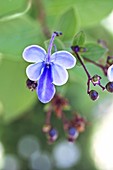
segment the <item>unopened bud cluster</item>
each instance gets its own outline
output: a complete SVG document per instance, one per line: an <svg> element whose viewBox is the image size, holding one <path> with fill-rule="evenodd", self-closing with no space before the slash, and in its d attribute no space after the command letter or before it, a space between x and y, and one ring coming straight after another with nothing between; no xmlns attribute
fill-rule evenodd
<svg viewBox="0 0 113 170"><path fill-rule="evenodd" d="M73 142L76 140L80 133L85 131L85 128L87 124L87 121L81 116L77 114L70 120L67 119L63 110L69 106L69 104L68 100L58 94L57 93L51 102L46 113L46 118L45 125L44 125L42 130L46 135L48 143L51 144L57 140L58 136L58 132L56 128L52 126L51 121L50 123L51 113L53 112L57 118L61 119L63 124L63 128L68 140L68 141Z"/></svg>
<svg viewBox="0 0 113 170"><path fill-rule="evenodd" d="M88 78L87 85L87 95L88 93L90 98L92 98L90 99L94 101L98 99L99 97L99 95L97 91L95 90L90 90L90 83L92 83L95 87L96 85L100 86L103 91L106 90L109 92L113 93L113 84L113 78L111 76L113 68L113 58L112 56L108 56L106 62L106 64L104 66L93 61L89 59L85 58L85 60L91 63L96 65L97 66L101 68L104 73L104 75L109 77L108 79L111 79L112 81L108 82L105 87L101 84L100 80L102 79L101 76L100 76L96 74L92 77L88 71L84 63L81 59L80 54L79 56L79 52L83 52L87 51L85 48L77 46L73 46L71 47L77 58L81 64L84 69L84 70L86 73ZM110 71L111 74L110 75L106 75L108 74L108 71L109 67L112 67ZM82 49L83 49L85 50L81 50ZM113 76L113 75L112 76L113 77Z"/></svg>

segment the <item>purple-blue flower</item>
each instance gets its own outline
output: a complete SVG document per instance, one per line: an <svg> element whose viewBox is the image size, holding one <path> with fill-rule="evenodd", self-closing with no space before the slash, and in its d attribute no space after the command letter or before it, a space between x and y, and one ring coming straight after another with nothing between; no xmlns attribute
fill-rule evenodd
<svg viewBox="0 0 113 170"><path fill-rule="evenodd" d="M55 93L55 86L53 85L58 85L58 86L62 85L66 83L68 79L68 73L66 69L69 69L74 67L76 63L76 60L74 56L70 53L66 51L59 51L52 54L51 53L52 48L53 46L53 42L55 37L59 35L55 31L52 35L48 49L48 50L47 54L46 51L41 47L37 45L31 45L24 49L23 53L23 57L27 62L31 62L35 64L30 64L26 69L26 73L29 79L33 81L38 81L38 85L36 89L37 94L39 99L42 103L46 103L50 101L53 97Z"/></svg>
<svg viewBox="0 0 113 170"><path fill-rule="evenodd" d="M109 81L112 82L113 82L113 64L108 68L107 72L107 76Z"/></svg>

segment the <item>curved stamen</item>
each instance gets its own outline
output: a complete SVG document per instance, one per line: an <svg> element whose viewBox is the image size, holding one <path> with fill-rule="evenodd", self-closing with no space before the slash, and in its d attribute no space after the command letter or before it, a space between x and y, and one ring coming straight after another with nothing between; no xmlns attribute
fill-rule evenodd
<svg viewBox="0 0 113 170"><path fill-rule="evenodd" d="M60 33L56 32L54 32L51 37L50 42L48 49L48 54L47 55L46 62L50 63L48 62L50 62L51 51L54 44L53 43L56 36L62 35L61 31Z"/></svg>

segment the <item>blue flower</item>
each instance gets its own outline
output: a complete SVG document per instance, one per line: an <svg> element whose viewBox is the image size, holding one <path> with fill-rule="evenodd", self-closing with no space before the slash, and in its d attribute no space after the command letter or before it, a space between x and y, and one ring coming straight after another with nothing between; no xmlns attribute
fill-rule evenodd
<svg viewBox="0 0 113 170"><path fill-rule="evenodd" d="M113 82L113 64L108 68L107 72L107 76L109 81L112 82Z"/></svg>
<svg viewBox="0 0 113 170"><path fill-rule="evenodd" d="M68 73L66 69L69 69L75 66L76 62L76 60L74 56L70 53L66 51L59 51L52 54L51 53L53 43L55 36L58 36L58 33L57 35L55 31L52 35L48 49L48 50L47 54L46 51L41 47L37 45L31 45L24 49L23 53L23 57L27 62L31 62L35 64L30 64L26 69L26 73L29 79L33 81L38 81L38 85L36 89L37 94L39 99L42 103L46 103L50 101L54 96L55 92L55 86L53 85L58 85L58 86L62 85L66 83L68 79Z"/></svg>

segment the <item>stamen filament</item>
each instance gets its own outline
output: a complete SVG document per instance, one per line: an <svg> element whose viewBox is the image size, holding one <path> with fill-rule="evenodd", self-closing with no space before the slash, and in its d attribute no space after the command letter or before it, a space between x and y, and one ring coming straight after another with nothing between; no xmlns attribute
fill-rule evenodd
<svg viewBox="0 0 113 170"><path fill-rule="evenodd" d="M56 32L54 32L51 37L48 50L47 58L46 62L49 63L50 61L51 51L54 44L53 43L56 36L62 35L61 31L60 33Z"/></svg>

